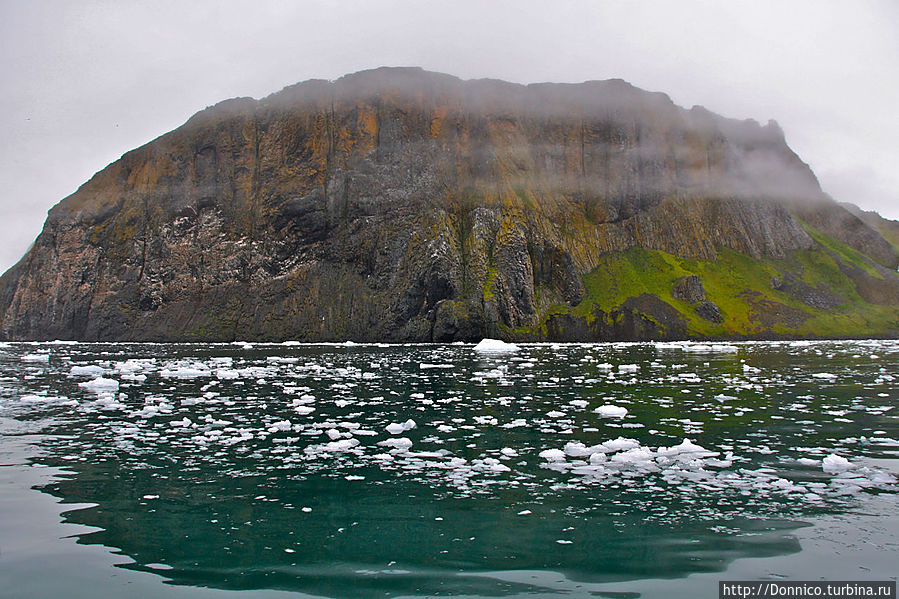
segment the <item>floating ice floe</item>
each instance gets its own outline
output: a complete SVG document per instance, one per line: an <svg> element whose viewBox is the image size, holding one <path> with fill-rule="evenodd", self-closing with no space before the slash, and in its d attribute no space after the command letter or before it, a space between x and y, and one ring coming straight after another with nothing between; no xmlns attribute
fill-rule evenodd
<svg viewBox="0 0 899 599"><path fill-rule="evenodd" d="M622 418L628 414L628 409L623 407L609 404L595 408L593 411L602 417L607 418Z"/></svg>
<svg viewBox="0 0 899 599"><path fill-rule="evenodd" d="M538 456L549 462L557 462L564 461L566 457L564 451L557 449L548 449L540 452Z"/></svg>
<svg viewBox="0 0 899 599"><path fill-rule="evenodd" d="M478 344L473 347L474 351L485 353L504 352L512 352L517 351L520 349L517 345L499 340L486 338L481 340Z"/></svg>
<svg viewBox="0 0 899 599"><path fill-rule="evenodd" d="M208 369L195 367L186 366L172 369L164 369L160 371L160 377L169 378L188 379L202 377L211 376L212 372Z"/></svg>
<svg viewBox="0 0 899 599"><path fill-rule="evenodd" d="M414 429L417 425L414 420L410 419L403 423L391 423L386 426L385 429L389 434L396 435Z"/></svg>
<svg viewBox="0 0 899 599"><path fill-rule="evenodd" d="M835 374L824 372L820 373L812 373L812 377L831 381L836 379L837 377Z"/></svg>
<svg viewBox="0 0 899 599"><path fill-rule="evenodd" d="M378 443L379 446L391 447L395 450L401 451L405 451L412 447L413 444L411 440L406 437L402 437L400 438L394 438L385 440Z"/></svg>
<svg viewBox="0 0 899 599"><path fill-rule="evenodd" d="M32 353L21 356L21 360L25 362L49 362L50 354L48 353Z"/></svg>
<svg viewBox="0 0 899 599"><path fill-rule="evenodd" d="M91 376L95 377L100 376L106 373L106 369L97 365L90 365L82 366L76 365L71 367L70 372L70 376Z"/></svg>
<svg viewBox="0 0 899 599"><path fill-rule="evenodd" d="M834 473L844 472L853 469L854 465L845 458L842 457L835 454L830 454L822 460L822 468L825 472Z"/></svg>
<svg viewBox="0 0 899 599"><path fill-rule="evenodd" d="M113 379L99 377L92 380L84 382L78 384L78 386L88 391L96 393L115 392L119 390L119 382Z"/></svg>

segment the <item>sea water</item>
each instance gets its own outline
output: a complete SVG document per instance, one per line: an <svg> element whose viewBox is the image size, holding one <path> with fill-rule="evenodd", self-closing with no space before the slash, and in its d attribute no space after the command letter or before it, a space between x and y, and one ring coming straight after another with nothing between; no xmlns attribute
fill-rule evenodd
<svg viewBox="0 0 899 599"><path fill-rule="evenodd" d="M716 595L718 579L895 579L899 553L899 410L899 341L792 342L467 345L6 343L0 352L0 597L217 596L227 590L227 596L403 597L450 596L684 597Z"/></svg>

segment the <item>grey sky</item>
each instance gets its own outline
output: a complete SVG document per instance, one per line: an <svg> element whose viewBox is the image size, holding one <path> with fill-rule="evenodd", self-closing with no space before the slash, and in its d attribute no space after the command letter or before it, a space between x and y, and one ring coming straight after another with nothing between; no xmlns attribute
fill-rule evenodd
<svg viewBox="0 0 899 599"><path fill-rule="evenodd" d="M728 117L779 121L792 148L814 169L827 193L899 220L899 3L894 0L617 0L560 0L556 2L467 0L439 3L420 0L308 1L165 0L143 1L0 0L0 47L2 51L0 109L0 272L20 258L38 233L49 208L118 156L176 127L203 107L233 96L259 97L308 78L330 78L376 66L418 66L466 78L492 77L523 83L543 81L570 82L619 77L647 90L667 92L681 106L702 105Z"/></svg>

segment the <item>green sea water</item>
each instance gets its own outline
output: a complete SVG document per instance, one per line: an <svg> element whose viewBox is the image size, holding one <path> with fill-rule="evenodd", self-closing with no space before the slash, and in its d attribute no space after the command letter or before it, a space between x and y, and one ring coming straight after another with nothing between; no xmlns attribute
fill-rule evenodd
<svg viewBox="0 0 899 599"><path fill-rule="evenodd" d="M0 597L263 596L285 593L324 597L675 597L716 596L719 578L895 579L899 554L897 475L899 471L899 342L887 341L721 343L717 344L530 344L479 352L470 345L128 344L4 344L0 357Z"/></svg>

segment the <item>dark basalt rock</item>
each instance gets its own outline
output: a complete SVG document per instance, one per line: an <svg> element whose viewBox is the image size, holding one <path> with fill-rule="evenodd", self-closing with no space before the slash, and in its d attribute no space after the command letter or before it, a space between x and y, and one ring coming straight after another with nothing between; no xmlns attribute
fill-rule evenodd
<svg viewBox="0 0 899 599"><path fill-rule="evenodd" d="M706 297L706 293L703 284L699 277L695 275L679 278L672 290L673 297L687 302L693 304L705 301Z"/></svg>
<svg viewBox="0 0 899 599"><path fill-rule="evenodd" d="M722 323L724 320L723 316L718 306L712 302L708 301L703 301L697 305L695 309L696 313L701 317L706 320L713 323Z"/></svg>

